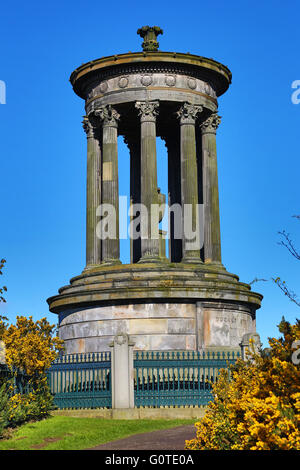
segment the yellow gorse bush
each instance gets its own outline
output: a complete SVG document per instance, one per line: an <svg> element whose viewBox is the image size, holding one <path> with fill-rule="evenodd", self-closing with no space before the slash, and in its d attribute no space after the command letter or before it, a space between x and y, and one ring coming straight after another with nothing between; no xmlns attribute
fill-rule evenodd
<svg viewBox="0 0 300 470"><path fill-rule="evenodd" d="M213 388L214 400L209 404L208 409L203 419L195 424L197 431L197 438L186 442L186 449L203 450L213 449L218 450L300 450L300 364L292 361L292 357L294 350L294 342L300 339L300 323L297 319L296 325L291 325L283 319L279 326L279 331L284 335L278 339L273 338L269 339L270 348L267 353L253 354L248 361L239 360L231 369L231 378L226 370L221 371L219 379Z"/></svg>
<svg viewBox="0 0 300 470"><path fill-rule="evenodd" d="M49 415L49 406L48 402L45 398L45 396L41 396L39 392L35 391L33 392L29 392L25 394L18 393L10 397L7 403L6 416L10 426L14 427L21 424L26 421L43 419Z"/></svg>
<svg viewBox="0 0 300 470"><path fill-rule="evenodd" d="M48 415L51 409L53 400L48 386L46 372L56 357L58 353L63 347L63 341L53 335L54 331L54 325L50 325L45 318L34 322L32 317L27 318L22 316L17 317L16 325L9 326L2 321L0 327L1 338L4 342L5 346L5 356L6 362L12 372L12 377L7 380L0 389L0 436L1 434L1 428L17 426L27 421L42 419Z"/></svg>
<svg viewBox="0 0 300 470"><path fill-rule="evenodd" d="M17 317L16 325L11 325L4 330L2 337L5 344L5 357L8 366L16 368L25 372L30 376L42 374L49 368L56 357L59 350L63 349L63 341L57 337L53 337L52 334L55 327L49 324L46 318L34 322L31 316L28 318L22 316Z"/></svg>

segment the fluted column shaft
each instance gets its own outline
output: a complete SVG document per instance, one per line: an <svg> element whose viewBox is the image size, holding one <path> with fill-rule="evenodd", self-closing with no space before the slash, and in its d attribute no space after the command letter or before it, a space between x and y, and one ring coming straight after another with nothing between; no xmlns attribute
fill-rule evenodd
<svg viewBox="0 0 300 470"><path fill-rule="evenodd" d="M171 262L180 262L182 258L182 220L177 215L176 211L181 205L181 191L180 146L180 136L179 129L174 129L175 122L171 129L171 133L164 136L168 153L168 202L170 210L169 215L169 258Z"/></svg>
<svg viewBox="0 0 300 470"><path fill-rule="evenodd" d="M140 152L141 148L140 141L140 135L139 131L132 133L126 135L124 140L128 147L130 152L130 221L131 225L130 238L130 263L137 263L141 257L141 242L140 233L134 223L136 221L136 225L140 227L137 208L138 208L141 201L141 169Z"/></svg>
<svg viewBox="0 0 300 470"><path fill-rule="evenodd" d="M199 218L198 195L197 163L196 150L196 145L195 122L197 114L202 111L202 107L198 105L193 105L185 103L178 112L178 116L180 120L180 143L181 165L181 202L183 214L182 247L182 262L201 263L200 252L200 233Z"/></svg>
<svg viewBox="0 0 300 470"><path fill-rule="evenodd" d="M158 208L157 175L156 140L156 116L158 113L158 102L136 102L136 107L139 112L141 124L141 204L146 210L145 215L142 209L141 226L141 258L140 262L155 262L159 260L159 245L158 220L155 224L155 219L151 217L155 207Z"/></svg>
<svg viewBox="0 0 300 470"><path fill-rule="evenodd" d="M219 204L218 179L217 166L216 139L216 131L221 119L216 113L212 113L201 125L202 143L203 188L204 218L204 257L206 263L221 264L221 244L220 227Z"/></svg>
<svg viewBox="0 0 300 470"><path fill-rule="evenodd" d="M90 268L101 263L101 242L96 233L97 221L96 211L101 201L101 181L100 177L101 165L101 149L99 139L98 130L87 116L85 116L83 122L83 127L87 136L87 181L86 204L86 269Z"/></svg>
<svg viewBox="0 0 300 470"><path fill-rule="evenodd" d="M102 123L102 197L101 202L103 208L111 206L114 210L115 214L114 227L112 227L112 233L106 238L102 238L102 263L112 264L120 263L119 224L119 195L118 172L118 162L117 133L118 121L120 117L116 110L109 105L101 107L94 112L100 119Z"/></svg>

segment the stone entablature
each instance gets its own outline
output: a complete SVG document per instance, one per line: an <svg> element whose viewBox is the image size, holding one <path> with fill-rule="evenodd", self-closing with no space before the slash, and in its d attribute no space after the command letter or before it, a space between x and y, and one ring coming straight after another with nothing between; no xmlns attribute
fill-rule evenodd
<svg viewBox="0 0 300 470"><path fill-rule="evenodd" d="M141 52L121 54L101 58L82 65L71 74L70 81L75 91L81 98L86 99L88 93L96 84L114 77L121 77L125 75L134 73L141 74L163 73L168 74L182 74L205 81L210 84L215 91L217 96L222 95L227 90L231 80L231 72L227 67L217 61L196 55L172 52L159 52Z"/></svg>
<svg viewBox="0 0 300 470"><path fill-rule="evenodd" d="M97 98L101 98L105 95L112 93L121 93L125 91L130 92L135 92L141 88L145 88L153 90L162 88L168 91L173 90L180 92L190 93L191 96L199 94L213 99L216 104L217 94L210 84L204 81L185 74L179 75L179 74L167 72L168 73L151 73L134 73L122 75L105 80L102 80L98 85L95 81L92 88L87 94L87 106L89 106L91 102ZM87 112L89 111L89 107L87 107Z"/></svg>

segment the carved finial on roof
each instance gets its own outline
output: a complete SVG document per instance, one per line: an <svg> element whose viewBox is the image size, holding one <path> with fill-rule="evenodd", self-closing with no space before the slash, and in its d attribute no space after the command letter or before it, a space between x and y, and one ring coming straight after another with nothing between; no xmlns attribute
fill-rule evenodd
<svg viewBox="0 0 300 470"><path fill-rule="evenodd" d="M160 27L156 26L151 27L149 26L144 26L137 30L137 34L138 34L145 40L142 44L143 51L157 51L159 46L159 44L157 41L157 37L159 34L163 34L163 30Z"/></svg>

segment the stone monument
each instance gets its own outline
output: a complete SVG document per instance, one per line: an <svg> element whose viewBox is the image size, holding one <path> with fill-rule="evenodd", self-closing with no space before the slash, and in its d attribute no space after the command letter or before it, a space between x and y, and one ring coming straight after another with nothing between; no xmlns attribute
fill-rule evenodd
<svg viewBox="0 0 300 470"><path fill-rule="evenodd" d="M255 334L256 311L260 306L262 295L251 291L250 285L240 282L237 276L228 272L222 264L219 210L216 134L220 121L218 114L218 97L225 93L231 82L231 72L227 67L211 59L186 53L158 51L157 35L164 33L159 27L143 26L137 33L143 38L142 51L125 53L97 59L80 66L71 75L70 80L76 94L85 100L85 114L83 126L87 139L86 257L86 265L81 274L71 279L70 284L59 289L59 294L48 299L50 311L59 314L59 335L65 341L66 353L107 351L115 335L130 335L137 349L154 350L169 350L238 349L245 334ZM130 153L130 220L136 223L135 237L131 231L131 264L120 263L118 158L117 137L122 135ZM157 168L156 137L164 139L168 153L168 193L166 199L157 188ZM169 253L165 254L164 235L157 225L164 210L169 210ZM113 230L104 237L105 208L113 208L115 215ZM158 211L158 222L152 215ZM166 200L166 207L158 206Z"/></svg>

